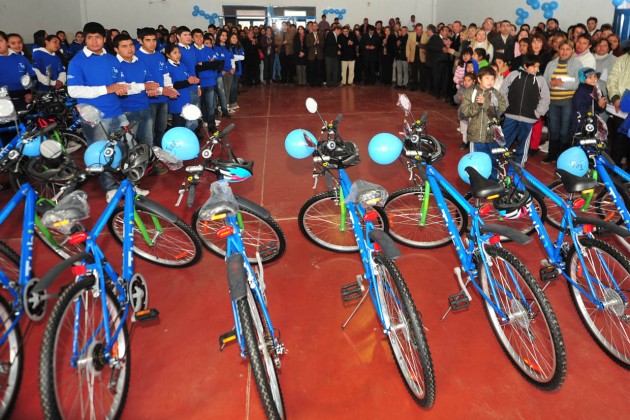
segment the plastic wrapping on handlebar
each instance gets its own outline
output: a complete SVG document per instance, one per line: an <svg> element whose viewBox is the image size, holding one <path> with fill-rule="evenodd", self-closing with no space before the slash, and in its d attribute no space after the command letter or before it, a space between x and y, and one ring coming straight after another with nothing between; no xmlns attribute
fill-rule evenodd
<svg viewBox="0 0 630 420"><path fill-rule="evenodd" d="M330 157L328 156L314 156L313 159L313 161L317 163L326 162L330 161Z"/></svg>
<svg viewBox="0 0 630 420"><path fill-rule="evenodd" d="M598 140L596 139L587 139L583 140L580 140L579 143L581 145L594 145L598 144Z"/></svg>
<svg viewBox="0 0 630 420"><path fill-rule="evenodd" d="M491 149L491 153L494 154L503 154L509 151L507 148L503 148L501 147L499 148L495 148Z"/></svg>
<svg viewBox="0 0 630 420"><path fill-rule="evenodd" d="M185 171L189 173L203 172L204 166L202 165L195 165L193 166L189 166L185 168Z"/></svg>

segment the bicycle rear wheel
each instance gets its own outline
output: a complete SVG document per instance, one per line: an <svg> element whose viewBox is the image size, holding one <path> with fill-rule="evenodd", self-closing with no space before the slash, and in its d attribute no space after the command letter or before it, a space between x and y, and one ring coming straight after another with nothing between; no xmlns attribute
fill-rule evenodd
<svg viewBox="0 0 630 420"><path fill-rule="evenodd" d="M393 239L402 244L415 248L427 249L440 247L448 244L451 240L449 232L444 221L440 209L431 191L425 218L422 224L423 213L422 209L425 192L423 187L415 186L396 191L390 195L384 208L390 223L389 234ZM458 203L449 196L444 195L444 199L451 216L459 233L463 233L467 226L467 215Z"/></svg>
<svg viewBox="0 0 630 420"><path fill-rule="evenodd" d="M127 326L122 324L120 332L114 339L108 362L105 353L106 340L104 330L104 305L107 309L112 333L121 325L123 312L111 291L99 291L105 294L95 296L93 288L95 281L93 277L84 279L71 285L60 297L53 310L45 329L40 358L40 374L39 379L41 400L45 418L93 418L102 419L119 417L126 401L128 391L131 359ZM101 304L104 296L107 305Z"/></svg>
<svg viewBox="0 0 630 420"><path fill-rule="evenodd" d="M244 249L250 263L256 263L256 252L260 252L262 263L268 263L277 260L284 254L286 247L286 239L280 226L272 217L266 218L253 210L240 207L239 211L242 222L241 233ZM215 255L224 258L227 244L225 239L219 238L216 233L224 224L222 220L213 221L207 220L199 220L200 207L193 213L192 224L193 228L205 247Z"/></svg>
<svg viewBox="0 0 630 420"><path fill-rule="evenodd" d="M488 301L484 300L487 315L496 337L513 364L530 383L545 391L558 390L562 385L566 375L566 354L562 336L557 319L544 293L526 267L510 252L500 247L490 246L485 248L489 261L488 265L492 273L487 273L487 267L478 261L482 291L494 301L490 280L492 279L497 306L509 318L505 321L495 310Z"/></svg>
<svg viewBox="0 0 630 420"><path fill-rule="evenodd" d="M377 291L381 305L381 312L385 321L386 333L392 352L400 373L403 378L408 390L416 402L422 407L429 408L434 404L436 390L434 372L432 360L420 317L410 293L400 272L394 263L382 255L378 254L374 257Z"/></svg>
<svg viewBox="0 0 630 420"><path fill-rule="evenodd" d="M567 265L572 280L583 289L590 294L590 287L584 275L586 270L595 280L592 285L597 299L603 304L604 309L600 309L584 294L574 285L568 283L572 299L583 322L591 335L599 345L613 360L626 369L630 369L630 310L628 303L630 296L630 262L617 250L608 244L600 240L591 238L581 238L580 244L584 253L583 256L586 266L582 266L574 246L570 251L567 257Z"/></svg>
<svg viewBox="0 0 630 420"><path fill-rule="evenodd" d="M84 244L82 243L72 245L68 243L69 235L66 234L54 228L50 228L40 227L36 222L34 226L34 231L37 237L52 251L62 258L67 259L84 251Z"/></svg>
<svg viewBox="0 0 630 420"><path fill-rule="evenodd" d="M298 223L301 231L309 240L318 246L331 251L345 253L358 252L359 248L356 242L350 214L346 212L345 221L345 228L342 230L340 201L336 192L328 191L316 195L305 202L298 213ZM389 222L383 208L373 207L379 216L373 223L375 227L385 231L389 231Z"/></svg>
<svg viewBox="0 0 630 420"><path fill-rule="evenodd" d="M268 419L285 419L285 412L283 399L277 375L275 359L277 355L269 353L273 349L272 338L266 324L262 321L260 312L249 287L246 299L240 299L237 303L237 309L242 330L245 340L248 355L261 401Z"/></svg>
<svg viewBox="0 0 630 420"><path fill-rule="evenodd" d="M138 257L158 265L176 268L187 267L193 265L199 261L202 251L201 242L190 226L178 218L173 222L148 210L140 209L136 207L135 211L138 218L134 224L134 252ZM124 213L124 206L118 206L108 221L108 227L113 237L121 244L123 243ZM147 238L142 233L146 230Z"/></svg>

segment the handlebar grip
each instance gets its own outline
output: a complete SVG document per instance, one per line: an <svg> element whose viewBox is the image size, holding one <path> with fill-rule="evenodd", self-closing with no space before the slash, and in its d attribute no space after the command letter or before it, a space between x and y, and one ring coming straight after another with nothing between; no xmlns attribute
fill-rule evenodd
<svg viewBox="0 0 630 420"><path fill-rule="evenodd" d="M319 163L324 162L328 162L330 159L330 157L328 156L314 156L313 159L314 162Z"/></svg>
<svg viewBox="0 0 630 420"><path fill-rule="evenodd" d="M598 144L598 140L596 139L588 139L584 140L580 140L579 143L581 145L594 145Z"/></svg>
<svg viewBox="0 0 630 420"><path fill-rule="evenodd" d="M342 114L338 114L334 121L333 120L333 125L335 125L335 126L340 122L342 118Z"/></svg>
<svg viewBox="0 0 630 420"><path fill-rule="evenodd" d="M426 122L428 114L428 113L426 110L422 115L420 119L422 123L423 122Z"/></svg>
<svg viewBox="0 0 630 420"><path fill-rule="evenodd" d="M221 132L220 137L223 137L227 134L234 128L235 125L236 124L232 123L229 125Z"/></svg>
<svg viewBox="0 0 630 420"><path fill-rule="evenodd" d="M195 185L193 184L192 183L189 187L188 192L187 203L187 207L191 208L193 206L195 197Z"/></svg>
<svg viewBox="0 0 630 420"><path fill-rule="evenodd" d="M492 149L491 150L491 154L503 154L509 151L508 150L507 148L494 148Z"/></svg>
<svg viewBox="0 0 630 420"><path fill-rule="evenodd" d="M89 166L85 168L85 171L88 173L100 173L104 172L104 167L102 166L95 166L89 167Z"/></svg>
<svg viewBox="0 0 630 420"><path fill-rule="evenodd" d="M185 168L185 171L189 173L203 172L204 166L202 165L195 165L193 166L189 166Z"/></svg>

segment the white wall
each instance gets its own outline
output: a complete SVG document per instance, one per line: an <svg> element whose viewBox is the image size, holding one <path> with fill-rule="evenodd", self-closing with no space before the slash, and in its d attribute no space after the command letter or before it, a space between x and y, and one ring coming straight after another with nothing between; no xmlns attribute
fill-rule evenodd
<svg viewBox="0 0 630 420"><path fill-rule="evenodd" d="M58 30L63 30L69 32L74 32L83 25L80 13L80 0L0 0L0 29L6 33L14 32L22 35L26 43L33 43L32 34L39 29L43 29L50 33L54 33Z"/></svg>

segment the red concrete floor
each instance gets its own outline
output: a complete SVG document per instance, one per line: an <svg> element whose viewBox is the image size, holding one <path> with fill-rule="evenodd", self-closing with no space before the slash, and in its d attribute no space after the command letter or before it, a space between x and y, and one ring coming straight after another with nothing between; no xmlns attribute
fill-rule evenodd
<svg viewBox="0 0 630 420"><path fill-rule="evenodd" d="M628 372L616 365L597 346L582 325L570 301L566 285L556 282L546 289L563 331L568 360L568 373L563 389L549 394L532 387L514 369L494 337L476 294L469 311L449 315L444 322L439 322L448 306L446 297L459 291L453 271L457 261L452 246L426 251L403 248L404 255L396 261L424 318L437 381L437 399L431 411L417 407L405 389L370 303L366 303L344 332L340 327L353 308L341 302L339 287L352 281L361 270L357 255L335 254L315 247L300 234L295 218L304 200L326 188L322 181L313 192L310 160L294 160L284 152L284 135L299 126L316 133L321 125L317 117L307 113L303 102L309 95L317 99L323 116L330 119L343 112L340 132L346 139L358 142L364 162L348 171L352 179L364 179L384 185L390 191L409 186L407 171L398 163L385 167L372 163L367 154L368 141L378 132L400 132L404 114L395 106L398 91L381 87L354 87L331 89L314 89L275 85L249 89L239 97L240 109L231 121L237 125L229 137L238 155L255 161L254 178L233 187L236 192L267 207L282 226L289 244L284 258L266 267L270 313L289 351L282 359L280 378L288 417L303 419L340 418L540 418L624 418L628 408L627 392L619 385L627 383ZM200 264L187 269L164 269L137 259L137 267L149 281L151 305L161 311L160 321L136 327L131 340L131 384L123 417L128 419L195 418L261 419L263 414L248 362L241 360L234 344L219 353L218 336L233 327L224 261L206 252ZM436 167L463 192L467 186L457 178L456 165L462 154L455 109L422 93L409 92L416 116L428 109L429 132L449 145L448 156ZM25 374L13 418L41 418L37 376L39 352L44 323L32 324L26 340ZM174 173L142 181L154 200L173 208L184 173ZM535 241L526 248L510 246L537 274L542 248ZM40 276L59 260L37 242L34 267ZM0 237L17 248L20 242L17 216L0 229ZM527 166L544 181L551 181L553 167L540 164L541 156L534 156ZM104 195L94 183L87 186L94 216L103 208ZM103 240L108 257L117 262L121 250L107 235ZM175 211L188 222L194 209L179 207ZM198 194L196 206L200 206L209 194ZM0 203L7 201L9 193L0 191ZM73 280L67 275L60 283Z"/></svg>

